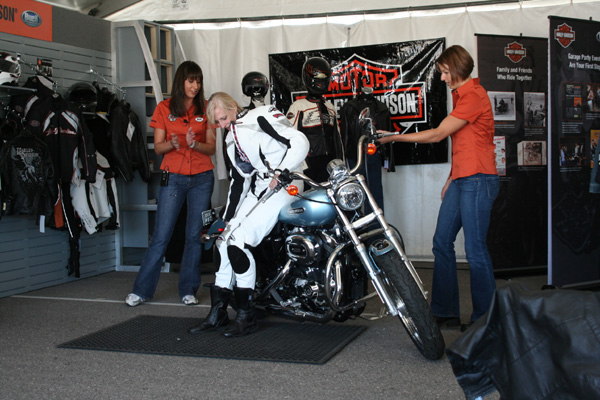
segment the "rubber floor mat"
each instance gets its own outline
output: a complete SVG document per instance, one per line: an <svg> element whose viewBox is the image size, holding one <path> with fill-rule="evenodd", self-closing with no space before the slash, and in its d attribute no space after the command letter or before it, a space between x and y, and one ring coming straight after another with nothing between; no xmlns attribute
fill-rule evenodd
<svg viewBox="0 0 600 400"><path fill-rule="evenodd" d="M60 348L84 349L182 356L221 358L264 361L317 364L325 363L365 330L365 326L330 324L322 324L260 320L258 331L249 335L233 338L226 338L219 332L209 332L191 335L186 331L200 322L199 318L187 318L143 315L59 345Z"/></svg>

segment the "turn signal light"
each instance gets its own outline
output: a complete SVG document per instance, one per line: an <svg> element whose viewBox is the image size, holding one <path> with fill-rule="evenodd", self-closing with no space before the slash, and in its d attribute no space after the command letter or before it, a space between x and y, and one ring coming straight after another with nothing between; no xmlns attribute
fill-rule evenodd
<svg viewBox="0 0 600 400"><path fill-rule="evenodd" d="M370 142L367 146L367 153L368 155L372 155L375 154L377 150L377 146L375 144L371 143Z"/></svg>
<svg viewBox="0 0 600 400"><path fill-rule="evenodd" d="M293 185L291 185L287 187L287 190L288 194L292 196L296 196L297 195L299 191L297 186Z"/></svg>

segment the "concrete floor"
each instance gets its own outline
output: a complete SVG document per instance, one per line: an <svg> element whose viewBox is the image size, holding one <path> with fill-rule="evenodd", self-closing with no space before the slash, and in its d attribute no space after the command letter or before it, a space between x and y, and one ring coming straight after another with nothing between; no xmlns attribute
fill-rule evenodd
<svg viewBox="0 0 600 400"><path fill-rule="evenodd" d="M123 301L132 285L136 273L112 272L106 274L15 296L0 299L0 399L295 399L465 399L464 395L454 376L446 355L439 361L428 361L419 354L396 317L385 317L371 322L361 318L344 323L366 325L367 330L324 365L314 365L108 352L56 348L59 344L143 314L203 318L209 310L209 290L203 287L199 294L200 306L184 306L179 301L176 290L178 273L163 273L154 300L134 308L126 306ZM462 319L468 321L470 310L468 270L462 268L459 272L461 288ZM546 281L546 275L513 277L530 289L539 289ZM427 289L431 286L431 263L415 263ZM457 328L442 330L447 346L461 334ZM371 302L366 312L378 311L381 303L376 299ZM491 400L500 398L496 392L485 398ZM212 274L206 274L205 283L213 280Z"/></svg>

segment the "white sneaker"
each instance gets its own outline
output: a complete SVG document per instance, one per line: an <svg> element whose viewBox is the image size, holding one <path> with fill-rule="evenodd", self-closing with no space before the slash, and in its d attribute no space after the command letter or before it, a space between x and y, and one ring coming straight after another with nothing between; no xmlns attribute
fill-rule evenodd
<svg viewBox="0 0 600 400"><path fill-rule="evenodd" d="M125 300L125 303L130 306L133 307L134 307L144 302L144 299L137 295L133 293L129 293L131 294L128 294Z"/></svg>
<svg viewBox="0 0 600 400"><path fill-rule="evenodd" d="M198 304L199 302L197 298L193 295L186 295L181 300L183 304L187 305L191 305Z"/></svg>

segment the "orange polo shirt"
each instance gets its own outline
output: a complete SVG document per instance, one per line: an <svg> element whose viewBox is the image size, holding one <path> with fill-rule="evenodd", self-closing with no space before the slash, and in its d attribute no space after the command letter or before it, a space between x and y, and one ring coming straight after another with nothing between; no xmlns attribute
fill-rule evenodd
<svg viewBox="0 0 600 400"><path fill-rule="evenodd" d="M478 173L489 174L497 174L495 162L495 146L493 140L495 130L492 107L487 92L479 83L479 78L474 78L452 91L453 109L450 115L469 122L463 128L451 135L452 141L452 168L451 172L452 180L473 175Z"/></svg>
<svg viewBox="0 0 600 400"><path fill-rule="evenodd" d="M214 168L210 157L197 151L187 147L186 136L189 127L191 126L194 133L196 142L203 143L206 141L207 128L207 118L205 114L201 115L194 115L195 107L192 106L184 117L175 117L171 115L169 107L170 98L159 103L155 110L151 120L150 127L162 129L166 131L166 139L169 140L172 132L178 136L181 146L179 150L173 150L163 154L163 158L160 169L183 175L192 175L204 172Z"/></svg>

